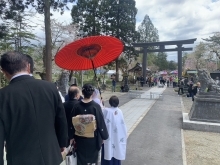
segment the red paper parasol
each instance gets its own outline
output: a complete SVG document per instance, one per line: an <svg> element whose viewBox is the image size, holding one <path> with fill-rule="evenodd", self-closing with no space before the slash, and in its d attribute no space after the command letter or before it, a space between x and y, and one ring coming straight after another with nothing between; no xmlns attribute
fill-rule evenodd
<svg viewBox="0 0 220 165"><path fill-rule="evenodd" d="M85 38L84 38L71 43L67 45L58 52L55 57L55 63L60 67L67 70L83 70L94 69L98 67L102 66L116 59L122 52L124 47L122 42L118 39L113 37L107 36L93 36Z"/></svg>

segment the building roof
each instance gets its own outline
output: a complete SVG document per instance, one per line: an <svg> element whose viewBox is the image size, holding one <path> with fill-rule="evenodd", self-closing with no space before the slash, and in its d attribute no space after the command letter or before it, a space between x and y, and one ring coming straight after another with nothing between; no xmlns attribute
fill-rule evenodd
<svg viewBox="0 0 220 165"><path fill-rule="evenodd" d="M142 64L138 63L136 63L136 65L132 68L129 70L127 71L129 72L133 72L142 71ZM149 72L150 72L150 69L146 68L146 71Z"/></svg>

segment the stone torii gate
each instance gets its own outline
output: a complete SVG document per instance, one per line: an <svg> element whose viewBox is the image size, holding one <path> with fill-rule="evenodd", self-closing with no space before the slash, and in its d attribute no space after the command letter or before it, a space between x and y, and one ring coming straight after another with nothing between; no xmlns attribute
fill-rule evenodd
<svg viewBox="0 0 220 165"><path fill-rule="evenodd" d="M195 39L182 40L174 41L164 41L160 42L142 43L133 43L131 44L135 47L143 48L143 50L138 52L143 53L143 57L142 66L143 66L142 70L142 74L145 80L145 84L146 82L146 77L147 59L147 53L154 52L164 52L177 51L178 53L178 78L182 77L182 51L191 51L194 49L192 48L187 48L181 47L185 44L194 44L197 38L193 38ZM177 47L178 48L165 49L165 45L166 47L168 45L176 45ZM150 49L148 48L153 46L155 46L160 47L157 49Z"/></svg>

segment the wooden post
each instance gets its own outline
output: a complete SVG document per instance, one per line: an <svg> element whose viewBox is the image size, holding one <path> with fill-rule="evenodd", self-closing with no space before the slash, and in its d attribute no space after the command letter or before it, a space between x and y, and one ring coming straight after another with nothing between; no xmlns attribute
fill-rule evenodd
<svg viewBox="0 0 220 165"><path fill-rule="evenodd" d="M142 74L144 78L144 84L146 84L146 75L147 61L147 47L144 47L143 59L142 64Z"/></svg>
<svg viewBox="0 0 220 165"><path fill-rule="evenodd" d="M178 47L178 78L180 79L182 76L182 45L177 45Z"/></svg>

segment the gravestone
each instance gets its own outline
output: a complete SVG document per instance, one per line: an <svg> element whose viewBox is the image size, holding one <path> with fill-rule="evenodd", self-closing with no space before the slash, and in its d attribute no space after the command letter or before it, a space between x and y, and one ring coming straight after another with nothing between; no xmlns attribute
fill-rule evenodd
<svg viewBox="0 0 220 165"><path fill-rule="evenodd" d="M201 82L201 86L199 92L194 98L194 102L189 114L189 119L192 120L196 121L215 122L220 123L220 85L219 87L216 83L205 70L199 70L198 72L199 80L200 84Z"/></svg>

